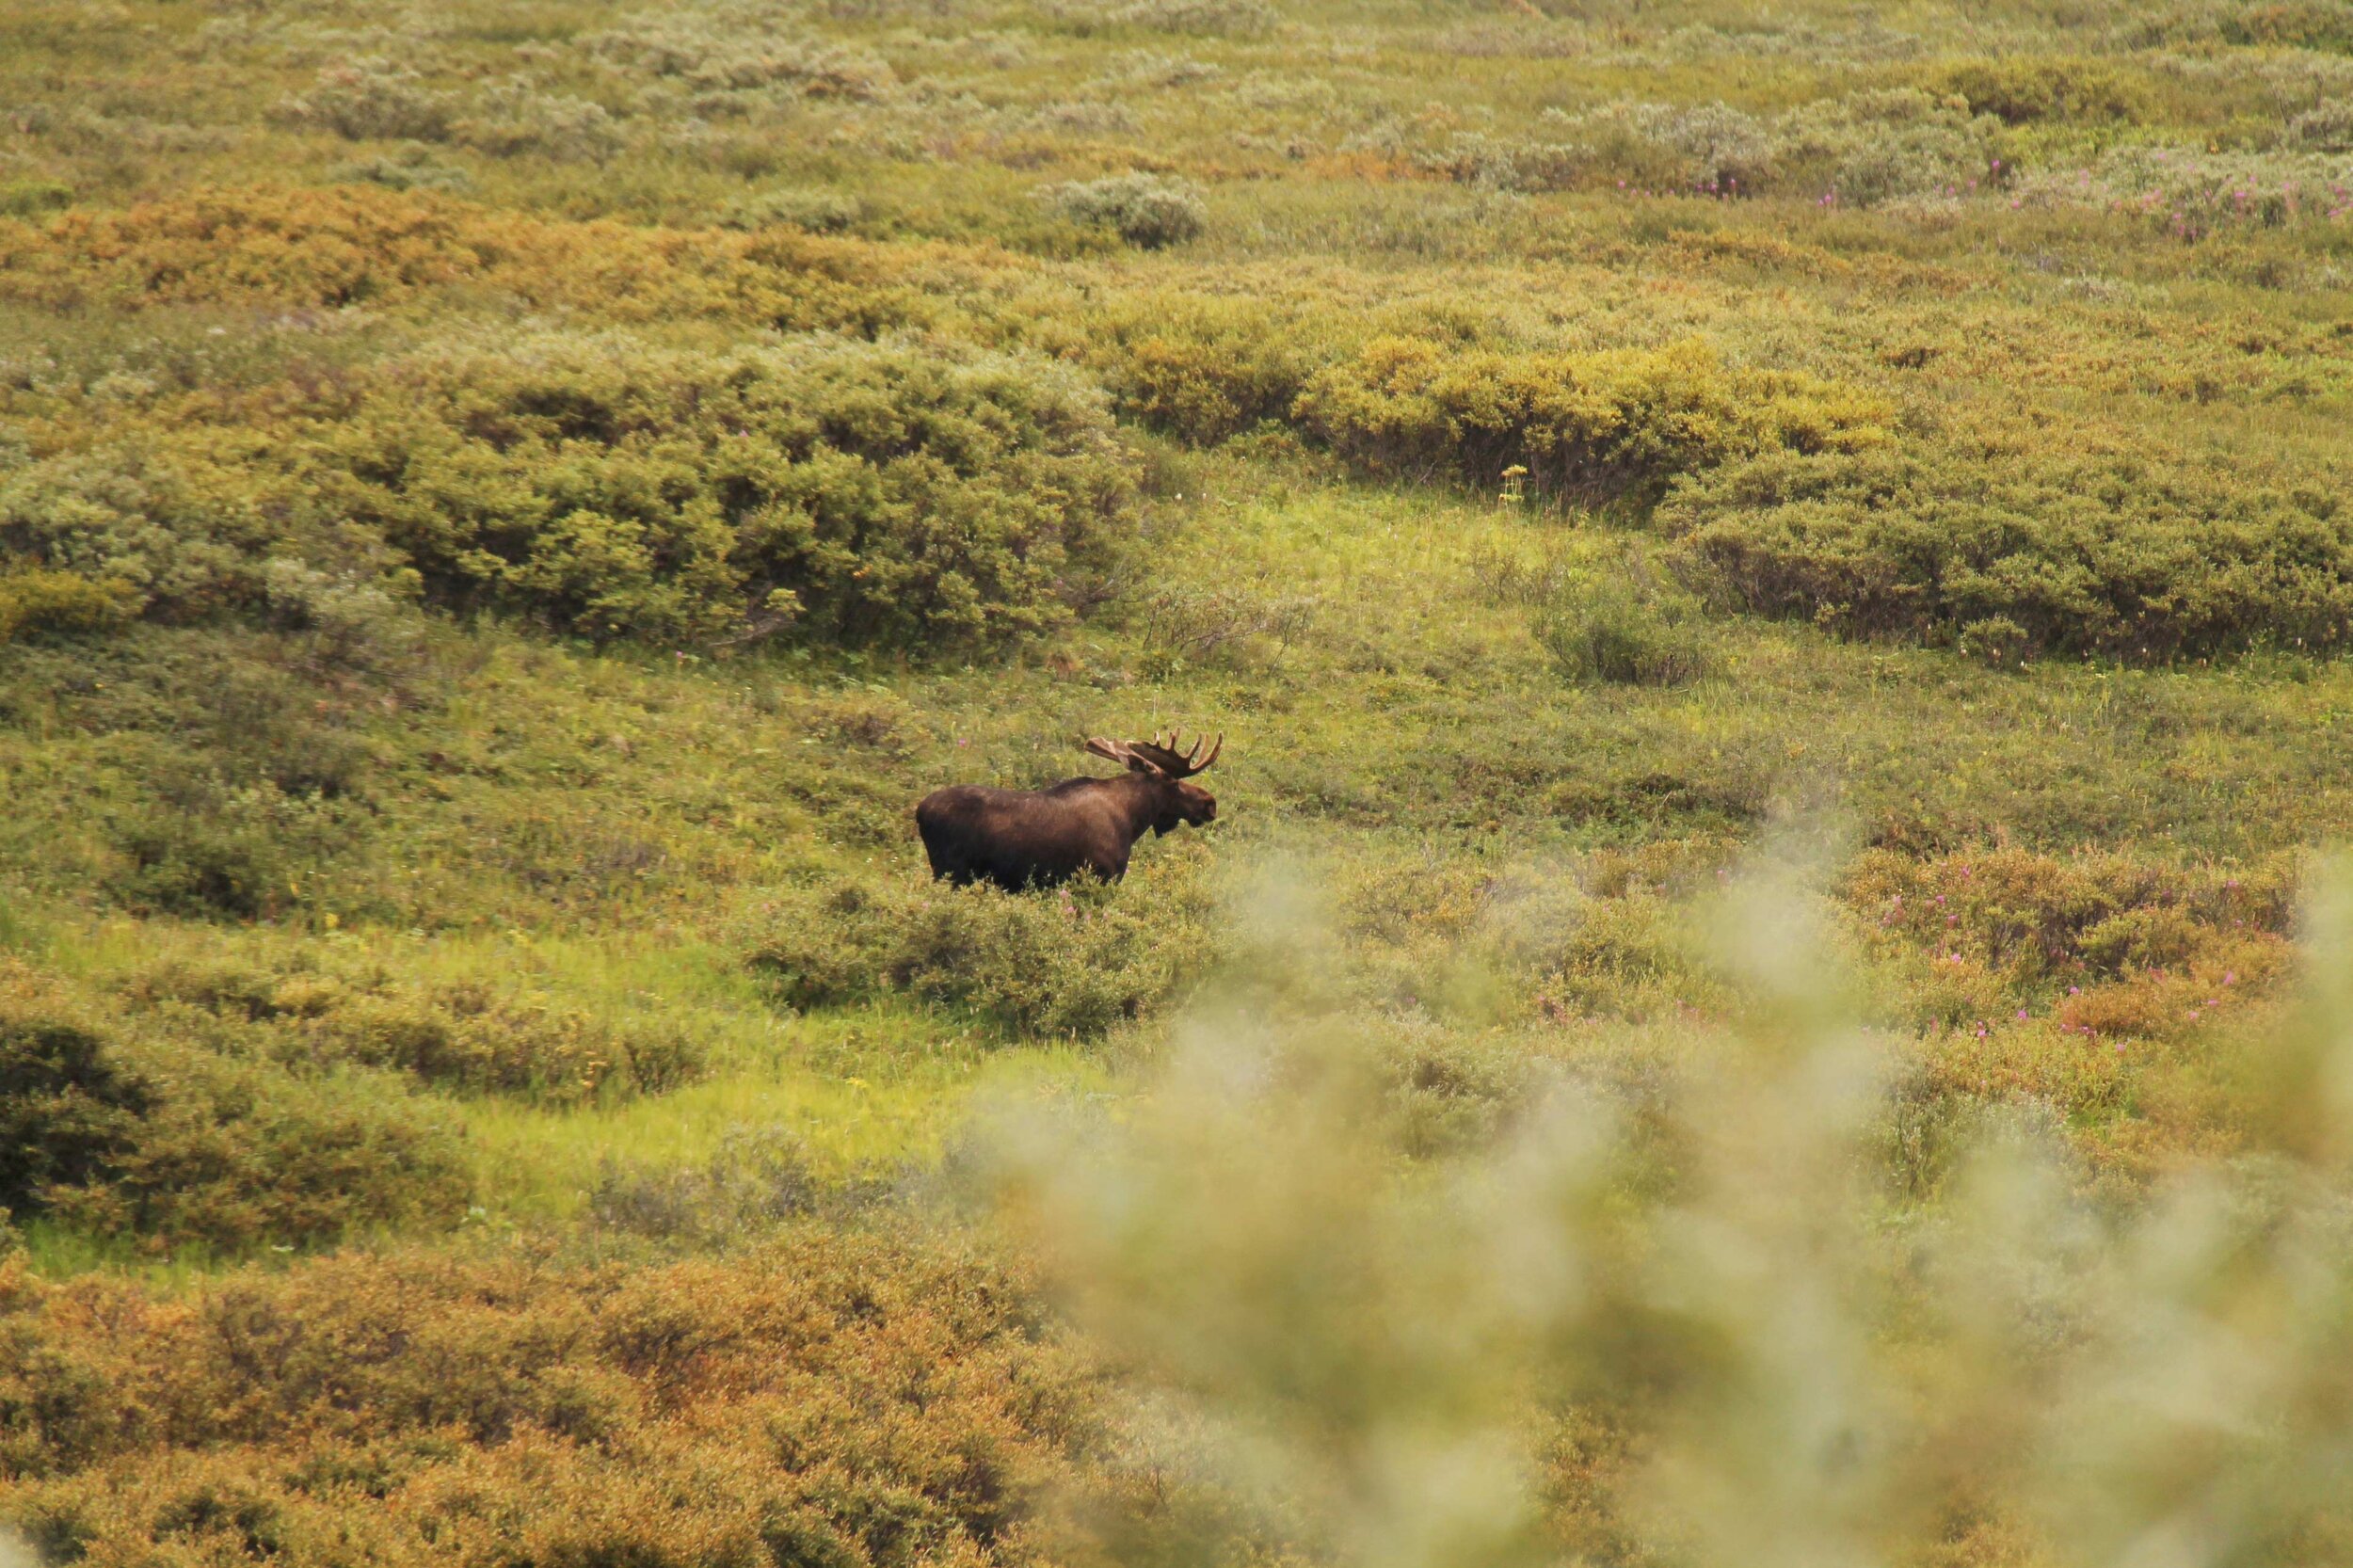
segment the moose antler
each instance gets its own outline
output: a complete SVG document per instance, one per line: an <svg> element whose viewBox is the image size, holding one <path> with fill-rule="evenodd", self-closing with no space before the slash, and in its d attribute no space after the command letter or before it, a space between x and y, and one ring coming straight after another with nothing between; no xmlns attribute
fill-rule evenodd
<svg viewBox="0 0 2353 1568"><path fill-rule="evenodd" d="M1222 732L1205 759L1202 754L1204 746L1210 744L1199 738L1189 752L1180 750L1177 733L1173 731L1164 737L1158 736L1150 743L1136 743L1130 749L1152 762L1158 769L1173 777L1182 778L1203 772L1214 763L1222 747Z"/></svg>
<svg viewBox="0 0 2353 1568"><path fill-rule="evenodd" d="M1144 759L1139 758L1126 744L1101 737L1092 737L1082 742L1082 749L1088 753L1138 771L1151 771L1155 765Z"/></svg>
<svg viewBox="0 0 2353 1568"><path fill-rule="evenodd" d="M1189 753L1177 749L1177 735L1173 731L1163 738L1157 734L1152 742L1125 743L1099 737L1086 739L1082 748L1089 753L1119 763L1134 771L1159 773L1173 778L1187 777L1206 770L1216 761L1222 747L1222 732L1205 759L1201 754L1205 742L1198 740Z"/></svg>

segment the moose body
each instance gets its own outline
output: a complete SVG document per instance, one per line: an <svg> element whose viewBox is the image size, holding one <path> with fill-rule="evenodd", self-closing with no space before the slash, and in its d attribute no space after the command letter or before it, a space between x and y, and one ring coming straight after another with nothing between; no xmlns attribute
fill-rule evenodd
<svg viewBox="0 0 2353 1568"><path fill-rule="evenodd" d="M1112 778L1077 777L1035 792L957 785L934 792L916 807L916 822L935 876L961 885L984 880L1010 890L1060 884L1085 871L1112 882L1124 877L1135 844L1147 830L1163 834L1186 824L1202 824L1216 819L1215 797L1187 778L1216 761L1217 747L1203 760L1199 744L1188 754L1177 752L1173 734L1167 744L1088 740L1085 750L1124 764L1128 771Z"/></svg>

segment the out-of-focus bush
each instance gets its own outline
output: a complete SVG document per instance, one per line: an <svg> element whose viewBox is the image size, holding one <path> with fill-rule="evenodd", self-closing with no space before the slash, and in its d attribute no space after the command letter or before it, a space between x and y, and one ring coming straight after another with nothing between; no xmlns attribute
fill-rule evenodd
<svg viewBox="0 0 2353 1568"><path fill-rule="evenodd" d="M854 196L824 189L788 189L766 191L731 205L722 219L728 227L749 230L782 225L815 233L839 233L853 231L868 216L866 202Z"/></svg>
<svg viewBox="0 0 2353 1568"><path fill-rule="evenodd" d="M2353 1378L2353 1240L2342 1208L2348 1134L2341 922L2315 921L2316 1015L2247 1047L2249 1077L2280 1092L2248 1125L2262 1161L2199 1168L2127 1205L2103 1204L2071 1165L2048 1107L1947 1097L1929 1126L1898 1048L1850 1025L1807 904L1739 878L1717 955L1740 997L1723 1027L1583 1043L1545 1094L1400 1180L1396 1140L1421 1141L1420 1125L1376 1115L1391 1057L1353 1032L1235 1016L1195 1032L1148 1090L1107 1118L1005 1113L996 1125L997 1189L1090 1329L1134 1360L1176 1415L1161 1430L1197 1433L1302 1556L1361 1564L1547 1564L1577 1542L1607 1560L1737 1564L1909 1560L2099 1561L2196 1524L2201 1560L2329 1560L2348 1526L2345 1388ZM1898 1211L1879 1176L1890 1150L1938 1170Z"/></svg>
<svg viewBox="0 0 2353 1568"><path fill-rule="evenodd" d="M2252 488L2141 457L1990 453L1977 457L1934 448L1840 453L1769 452L1687 480L1657 516L1713 590L1753 613L1805 618L1856 634L1951 642L1998 617L2011 623L2026 652L2094 653L2144 661L2265 647L2340 648L2353 630L2353 538L2335 498L2312 489Z"/></svg>
<svg viewBox="0 0 2353 1568"><path fill-rule="evenodd" d="M816 1007L899 994L979 1014L1016 1036L1095 1039L1125 1022L1157 1012L1211 968L1222 948L1200 863L1161 849L1115 887L1085 886L1009 895L989 888L878 888L848 884L799 893L757 943L749 960L781 1001Z"/></svg>
<svg viewBox="0 0 2353 1568"><path fill-rule="evenodd" d="M195 619L258 600L262 592L262 552L279 526L265 515L265 489L246 459L255 456L254 442L215 431L148 431L147 440L124 435L14 467L0 475L0 548L40 563L43 598L81 593L53 585L63 574L119 586L125 609L162 619ZM8 590L10 602L27 602L18 591Z"/></svg>
<svg viewBox="0 0 2353 1568"><path fill-rule="evenodd" d="M1051 187L1041 194L1052 208L1078 224L1114 231L1127 243L1147 250L1160 248L1197 237L1205 226L1206 213L1197 189L1186 182L1150 174L1133 173Z"/></svg>
<svg viewBox="0 0 2353 1568"><path fill-rule="evenodd" d="M1149 294L1106 324L1088 355L1125 415L1196 444L1212 444L1265 424L1286 423L1309 379L1333 358L1323 323L1274 313L1253 302Z"/></svg>
<svg viewBox="0 0 2353 1568"><path fill-rule="evenodd" d="M1719 102L1693 105L1625 100L1577 114L1550 110L1522 136L1460 129L1413 153L1417 165L1460 182L1517 192L1617 186L1654 192L1696 192L1721 197L1801 193L1835 203L1868 205L1948 190L1961 192L1994 180L2003 123L1993 111L1975 113L1958 89L1932 94L1914 88L1893 88L1822 99L1767 120Z"/></svg>
<svg viewBox="0 0 2353 1568"><path fill-rule="evenodd" d="M35 179L0 183L0 217L29 218L71 206L74 198L73 188L60 181Z"/></svg>
<svg viewBox="0 0 2353 1568"><path fill-rule="evenodd" d="M2287 139L2297 146L2320 152L2353 152L2353 104L2342 100L2330 100L2305 110L2289 120L2286 128Z"/></svg>
<svg viewBox="0 0 2353 1568"><path fill-rule="evenodd" d="M1051 0L1048 11L1067 24L1089 31L1105 26L1126 26L1206 37L1257 38L1273 32L1280 16L1269 0Z"/></svg>
<svg viewBox="0 0 2353 1568"><path fill-rule="evenodd" d="M1453 352L1425 340L1383 339L1317 375L1297 402L1297 418L1339 454L1376 474L1497 482L1507 466L1525 466L1531 490L1547 499L1655 498L1674 476L1758 452L1857 454L1887 444L1891 411L1880 398L1809 376L1728 369L1703 344L1578 354Z"/></svg>

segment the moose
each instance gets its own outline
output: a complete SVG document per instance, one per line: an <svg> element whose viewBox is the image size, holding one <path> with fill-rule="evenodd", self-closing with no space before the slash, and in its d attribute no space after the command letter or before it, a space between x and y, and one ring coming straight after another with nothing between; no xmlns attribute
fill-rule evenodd
<svg viewBox="0 0 2353 1568"><path fill-rule="evenodd" d="M1163 835L1185 824L1205 824L1216 819L1215 796L1188 779L1213 765L1222 750L1222 733L1204 758L1202 741L1182 752L1173 732L1148 743L1126 743L1098 738L1085 740L1082 749L1128 770L1113 777L1080 776L1037 791L1017 791L965 785L938 789L918 803L914 816L935 876L960 886L985 880L1008 890L1060 884L1084 871L1114 882L1125 875L1134 845L1147 830Z"/></svg>

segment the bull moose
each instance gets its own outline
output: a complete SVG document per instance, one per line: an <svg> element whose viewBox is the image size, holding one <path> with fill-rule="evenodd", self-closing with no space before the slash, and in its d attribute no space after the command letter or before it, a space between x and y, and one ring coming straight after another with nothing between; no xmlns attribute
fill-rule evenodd
<svg viewBox="0 0 2353 1568"><path fill-rule="evenodd" d="M1012 891L1034 885L1053 886L1087 870L1114 882L1124 875L1134 845L1146 830L1162 835L1185 824L1204 824L1216 819L1216 800L1208 791L1186 780L1213 765L1222 748L1222 734L1204 758L1202 742L1182 753L1175 732L1148 743L1124 743L1099 738L1085 740L1083 750L1122 765L1127 771L1113 777L1077 776L1039 791L1017 791L966 785L937 789L917 805L915 818L935 876L960 885L985 880Z"/></svg>

